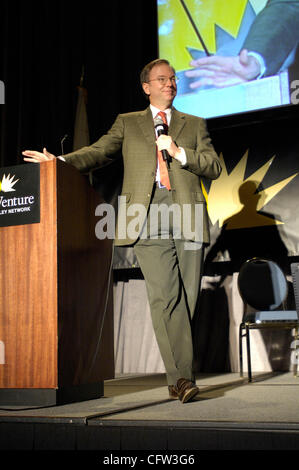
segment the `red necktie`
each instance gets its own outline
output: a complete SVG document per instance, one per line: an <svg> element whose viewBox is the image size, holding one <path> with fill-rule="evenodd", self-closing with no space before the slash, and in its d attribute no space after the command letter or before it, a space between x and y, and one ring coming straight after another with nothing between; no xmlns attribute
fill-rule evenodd
<svg viewBox="0 0 299 470"><path fill-rule="evenodd" d="M161 184L163 185L169 190L171 189L168 171L166 163L163 159L162 152L158 150L157 151L157 156L159 164L160 180ZM161 117L163 121L163 122L167 127L167 122L166 113L161 111L156 115Z"/></svg>

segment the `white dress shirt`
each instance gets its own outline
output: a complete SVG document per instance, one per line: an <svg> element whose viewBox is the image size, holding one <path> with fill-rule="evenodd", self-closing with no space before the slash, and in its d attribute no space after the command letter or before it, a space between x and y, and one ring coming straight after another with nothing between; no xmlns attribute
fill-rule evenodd
<svg viewBox="0 0 299 470"><path fill-rule="evenodd" d="M179 152L176 156L176 159L180 161L180 162L183 167L186 163L186 154L184 149L180 147L179 148ZM168 126L169 127L171 119L172 110L170 107L162 112L165 112ZM154 119L161 110L150 104L150 108ZM160 180L159 163L157 166L156 176L156 180L160 185Z"/></svg>

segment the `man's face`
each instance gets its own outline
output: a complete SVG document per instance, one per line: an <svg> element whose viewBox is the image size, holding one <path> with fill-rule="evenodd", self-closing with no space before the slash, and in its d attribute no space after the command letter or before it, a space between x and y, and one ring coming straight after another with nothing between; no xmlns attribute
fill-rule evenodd
<svg viewBox="0 0 299 470"><path fill-rule="evenodd" d="M151 104L162 110L168 108L172 103L176 95L177 89L175 79L175 74L173 70L169 65L165 64L161 64L153 67L150 73L148 83L143 83L143 89L145 93L149 96L149 100ZM161 83L159 79L166 79L165 83Z"/></svg>

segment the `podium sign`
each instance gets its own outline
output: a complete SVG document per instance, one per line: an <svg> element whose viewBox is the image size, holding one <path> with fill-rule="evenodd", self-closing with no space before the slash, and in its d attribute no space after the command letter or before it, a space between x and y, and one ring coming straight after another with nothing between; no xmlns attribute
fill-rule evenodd
<svg viewBox="0 0 299 470"><path fill-rule="evenodd" d="M23 165L1 168L0 171L0 227L38 223L40 222L40 165L36 164Z"/></svg>

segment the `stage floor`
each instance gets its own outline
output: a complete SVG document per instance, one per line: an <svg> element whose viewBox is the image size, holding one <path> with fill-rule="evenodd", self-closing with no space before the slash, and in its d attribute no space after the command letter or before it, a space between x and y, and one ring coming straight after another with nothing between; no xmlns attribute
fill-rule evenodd
<svg viewBox="0 0 299 470"><path fill-rule="evenodd" d="M217 450L299 450L299 380L290 373L254 373L254 382L248 383L246 378L240 378L238 373L200 375L196 378L200 392L195 401L183 404L176 400L169 400L164 373L144 376L125 376L105 382L104 397L94 400L51 407L35 408L0 407L0 450L53 450L97 451L111 455L116 452L135 451L174 451L181 452Z"/></svg>

